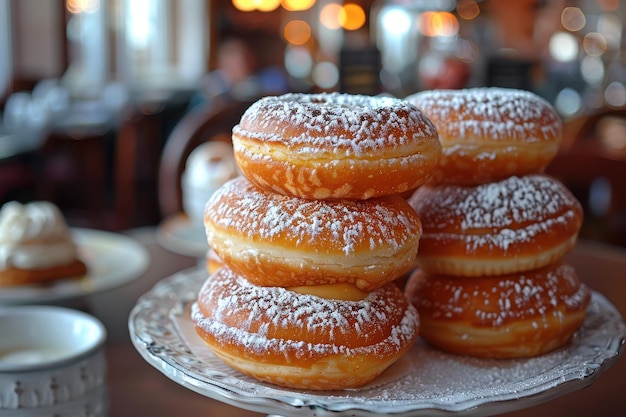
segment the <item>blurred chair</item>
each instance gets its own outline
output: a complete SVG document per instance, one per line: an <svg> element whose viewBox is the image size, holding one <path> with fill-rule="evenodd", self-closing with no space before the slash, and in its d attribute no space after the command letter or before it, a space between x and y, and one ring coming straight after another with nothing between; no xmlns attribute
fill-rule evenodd
<svg viewBox="0 0 626 417"><path fill-rule="evenodd" d="M239 121L244 111L250 106L252 102L242 101L213 102L209 105L196 108L184 116L173 129L166 142L161 157L158 182L159 186L159 205L163 218L183 211L181 180L187 158L197 146L207 141L220 140L230 143L232 129Z"/></svg>
<svg viewBox="0 0 626 417"><path fill-rule="evenodd" d="M114 168L115 209L118 228L123 229L157 224L161 218L158 203L158 186L157 182L161 153L169 135L175 125L186 113L189 97L188 93L164 90L138 93L134 95L133 102L128 115L120 126L115 145Z"/></svg>
<svg viewBox="0 0 626 417"><path fill-rule="evenodd" d="M624 193L624 183L626 179L626 110L607 109L605 110L568 121L564 125L564 140L562 148L546 171L563 182L582 203L585 213L585 217L581 237L617 245L626 246L626 193Z"/></svg>
<svg viewBox="0 0 626 417"><path fill-rule="evenodd" d="M70 224L76 226L108 229L114 227L114 215L111 202L112 197L111 180L112 149L116 133L115 123L101 104L95 101L75 103L64 112L53 119L38 152L38 171L37 198L51 201L58 205L67 217Z"/></svg>

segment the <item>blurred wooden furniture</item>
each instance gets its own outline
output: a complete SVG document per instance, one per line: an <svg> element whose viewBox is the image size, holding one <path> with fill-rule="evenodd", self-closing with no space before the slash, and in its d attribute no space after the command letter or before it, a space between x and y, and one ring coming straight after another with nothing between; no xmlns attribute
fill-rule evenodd
<svg viewBox="0 0 626 417"><path fill-rule="evenodd" d="M112 152L115 135L115 126L110 117L99 107L81 109L77 106L75 112L71 111L61 117L51 125L38 151L38 167L37 198L52 201L58 205L67 217L70 225L100 228L111 228L114 221L112 202L111 176Z"/></svg>
<svg viewBox="0 0 626 417"><path fill-rule="evenodd" d="M606 109L606 110L569 121L564 124L564 140L562 148L546 171L563 182L581 202L585 211L585 220L581 233L582 237L622 246L626 246L626 195L623 191L626 178L626 111L622 110Z"/></svg>
<svg viewBox="0 0 626 417"><path fill-rule="evenodd" d="M19 134L3 130L0 124L0 205L11 200L16 200L20 201L32 198L32 191L35 187L36 179L32 168L35 152L36 154L36 146L23 146L22 144L27 141Z"/></svg>
<svg viewBox="0 0 626 417"><path fill-rule="evenodd" d="M136 94L128 116L120 126L115 145L114 166L115 210L119 229L158 224L161 218L158 203L158 189L157 180L161 154L171 131L181 118L186 114L190 93L183 91L155 91L150 93Z"/></svg>
<svg viewBox="0 0 626 417"><path fill-rule="evenodd" d="M195 148L202 143L214 140L231 141L232 128L238 123L243 112L250 106L251 102L235 101L211 103L193 110L184 116L174 128L167 140L161 156L158 181L159 203L162 216L165 217L182 212L182 194L181 179L185 166L186 159Z"/></svg>

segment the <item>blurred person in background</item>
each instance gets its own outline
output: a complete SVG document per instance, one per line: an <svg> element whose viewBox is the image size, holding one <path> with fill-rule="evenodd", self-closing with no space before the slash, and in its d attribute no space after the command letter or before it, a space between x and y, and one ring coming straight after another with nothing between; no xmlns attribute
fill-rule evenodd
<svg viewBox="0 0 626 417"><path fill-rule="evenodd" d="M230 37L220 43L218 52L216 69L210 72L204 77L202 90L200 96L191 101L192 108L202 101L220 99L232 99L240 101L251 101L266 95L277 95L287 92L289 88L287 77L282 69L276 66L262 66L256 54L243 39L236 37Z"/></svg>

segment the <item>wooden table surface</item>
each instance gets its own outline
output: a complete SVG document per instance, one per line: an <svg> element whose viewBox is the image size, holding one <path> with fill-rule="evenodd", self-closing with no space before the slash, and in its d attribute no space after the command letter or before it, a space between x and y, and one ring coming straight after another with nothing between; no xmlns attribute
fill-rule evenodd
<svg viewBox="0 0 626 417"><path fill-rule="evenodd" d="M144 244L150 253L151 261L147 271L135 281L116 289L92 295L81 301L89 312L102 320L108 331L106 350L111 417L140 416L160 417L201 415L210 416L227 415L233 417L261 416L261 414L237 408L203 396L178 385L142 359L131 343L128 330L128 316L137 299L161 280L176 272L199 265L200 260L168 251L156 243L155 227L129 230L127 234ZM626 359L622 358L587 388L558 398L531 408L505 414L509 417L531 416L536 417L564 415L569 417L588 416L626 416ZM626 317L626 250L582 241L567 257L568 261L576 267L581 278L594 290L602 294Z"/></svg>

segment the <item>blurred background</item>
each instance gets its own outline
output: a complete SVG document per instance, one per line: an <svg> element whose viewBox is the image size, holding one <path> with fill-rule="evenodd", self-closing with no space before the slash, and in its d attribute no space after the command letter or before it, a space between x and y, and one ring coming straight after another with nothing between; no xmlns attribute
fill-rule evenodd
<svg viewBox="0 0 626 417"><path fill-rule="evenodd" d="M626 4L619 0L196 0L0 0L0 201L48 199L60 205L70 225L115 230L158 224L166 217L182 210L180 182L186 159L195 147L208 140L229 141L228 135L244 108L259 97L287 92L313 92L330 91L403 97L424 89L499 86L531 90L553 103L565 124L562 150L548 171L563 180L586 207L582 237L626 246L626 111L626 43L624 39Z"/></svg>

